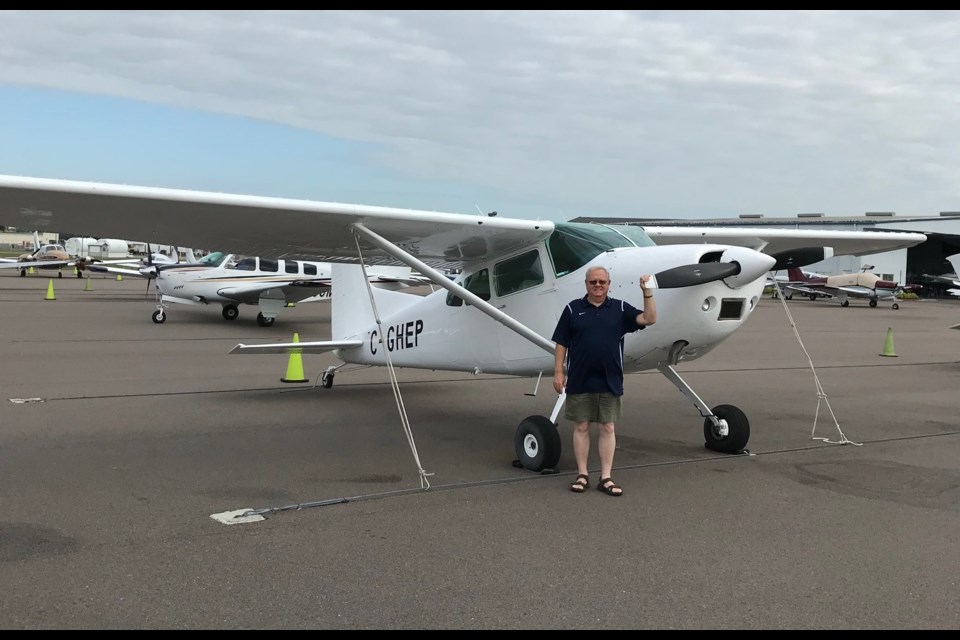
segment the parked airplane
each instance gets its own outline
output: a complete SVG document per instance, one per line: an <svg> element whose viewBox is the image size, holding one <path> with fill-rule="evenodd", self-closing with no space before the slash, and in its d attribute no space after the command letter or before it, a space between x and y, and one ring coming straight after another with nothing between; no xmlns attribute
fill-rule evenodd
<svg viewBox="0 0 960 640"><path fill-rule="evenodd" d="M532 376L553 375L555 345L549 338L564 304L584 294L583 279L589 265L605 265L612 277L611 295L639 304L638 277L655 273L659 323L623 339L624 372L659 370L701 412L705 446L721 452L740 453L749 441L750 425L745 412L731 404L708 406L679 375L676 365L703 357L747 322L761 296L768 270L817 263L833 254L824 240L833 239L842 246L859 246L844 232L830 232L812 241L801 230L768 230L766 234L797 243L797 247L773 256L746 247L709 243L657 246L641 227L549 222L380 207L7 176L0 176L0 218L0 223L25 224L14 212L30 210L23 203L52 212L51 225L157 240L188 233L194 242L249 254L322 256L340 262L332 266L332 340L236 346L233 353L300 353L333 352L342 363L386 365L392 377L396 367ZM520 465L538 471L556 466L562 448L555 420L566 396L559 395L551 416L532 415L521 421L513 438ZM365 266L387 260L399 261L446 290L419 297L372 287L364 280ZM886 232L869 234L877 252L912 246L926 240L923 234ZM446 265L463 269L455 281L434 267ZM339 365L324 372L324 386L330 387ZM357 287L367 287L369 296L357 295Z"/></svg>
<svg viewBox="0 0 960 640"><path fill-rule="evenodd" d="M830 298L836 297L844 308L849 306L849 298L868 299L870 307L876 307L879 300L893 300L892 309L897 310L899 306L896 296L899 292L911 289L911 286L905 286L893 281L884 280L876 274L867 272L826 276L813 276L804 272L799 268L789 268L788 273L788 282L782 287L787 291L793 291L814 299L818 296Z"/></svg>
<svg viewBox="0 0 960 640"><path fill-rule="evenodd" d="M57 243L42 243L38 232L34 230L34 251L21 254L15 259L0 258L0 269L20 269L20 277L25 277L31 268L42 269L57 269L57 278L62 278L62 268L75 266L77 277L82 277L83 270L95 263L109 264L117 261L102 261L95 258L84 257L76 258L70 255L63 244Z"/></svg>
<svg viewBox="0 0 960 640"><path fill-rule="evenodd" d="M224 320L235 320L239 314L238 304L258 305L257 323L264 327L272 326L277 316L284 307L330 292L330 263L299 260L277 260L258 257L237 257L232 254L214 252L191 264L154 265L143 269L144 274L155 276L160 303L151 317L155 323L165 323L167 303L202 305L217 303L221 304ZM371 281L380 286L404 287L424 283L425 279L411 276L408 269L403 267L380 267L377 273L371 275Z"/></svg>
<svg viewBox="0 0 960 640"><path fill-rule="evenodd" d="M938 275L923 274L921 277L925 283L948 287L945 291L950 295L955 296L960 296L960 254L954 254L946 258L954 268L953 273L949 273Z"/></svg>

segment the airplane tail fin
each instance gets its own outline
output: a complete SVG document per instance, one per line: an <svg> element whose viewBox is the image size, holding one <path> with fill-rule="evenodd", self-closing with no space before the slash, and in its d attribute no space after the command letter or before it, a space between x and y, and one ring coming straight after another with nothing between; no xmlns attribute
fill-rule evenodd
<svg viewBox="0 0 960 640"><path fill-rule="evenodd" d="M374 326L376 322L361 265L353 264L331 263L331 336L334 341L350 339ZM371 286L378 313L381 319L415 302L420 297L411 294L388 290L377 286Z"/></svg>
<svg viewBox="0 0 960 640"><path fill-rule="evenodd" d="M185 257L187 264L191 264L199 262L199 259L195 255L192 248L185 248Z"/></svg>
<svg viewBox="0 0 960 640"><path fill-rule="evenodd" d="M808 281L809 277L804 274L801 268L794 267L789 269L788 270L788 279L792 282L801 282Z"/></svg>

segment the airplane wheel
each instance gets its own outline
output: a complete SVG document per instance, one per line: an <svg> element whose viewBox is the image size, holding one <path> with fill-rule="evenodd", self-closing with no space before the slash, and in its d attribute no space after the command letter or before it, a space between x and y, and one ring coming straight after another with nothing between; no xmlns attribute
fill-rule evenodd
<svg viewBox="0 0 960 640"><path fill-rule="evenodd" d="M21 269L20 273L20 277L24 277L28 274L27 273L25 269Z"/></svg>
<svg viewBox="0 0 960 640"><path fill-rule="evenodd" d="M812 301L815 301L817 297L816 294L808 294L808 298Z"/></svg>
<svg viewBox="0 0 960 640"><path fill-rule="evenodd" d="M324 373L322 376L322 387L330 389L333 385L334 377L334 373Z"/></svg>
<svg viewBox="0 0 960 640"><path fill-rule="evenodd" d="M792 300L793 294L791 293L785 296L786 300Z"/></svg>
<svg viewBox="0 0 960 640"><path fill-rule="evenodd" d="M741 453L749 440L750 429L747 417L740 409L732 405L719 405L711 409L717 418L727 421L728 431L727 436L722 436L718 433L710 419L706 418L704 422L704 435L706 448L723 453Z"/></svg>
<svg viewBox="0 0 960 640"><path fill-rule="evenodd" d="M268 318L264 317L262 313L258 313L257 320L258 325L262 327L269 327L274 324L275 318Z"/></svg>
<svg viewBox="0 0 960 640"><path fill-rule="evenodd" d="M845 300L840 303L841 307L848 307L849 305L849 301L847 300Z"/></svg>
<svg viewBox="0 0 960 640"><path fill-rule="evenodd" d="M869 301L869 305L871 308L875 308L877 305L877 301L872 299Z"/></svg>
<svg viewBox="0 0 960 640"><path fill-rule="evenodd" d="M234 305L230 304L224 306L222 312L223 318L230 321L234 320L239 316L239 312L238 308Z"/></svg>
<svg viewBox="0 0 960 640"><path fill-rule="evenodd" d="M892 309L895 310L899 310L900 307L898 303L894 303L892 306Z"/></svg>
<svg viewBox="0 0 960 640"><path fill-rule="evenodd" d="M161 324L165 322L165 315L162 310L158 310L153 313L151 317L154 323Z"/></svg>
<svg viewBox="0 0 960 640"><path fill-rule="evenodd" d="M555 468L559 460L561 451L561 443L558 429L546 416L534 415L528 417L521 422L517 429L515 437L515 451L521 466L529 470L539 472L545 469Z"/></svg>
<svg viewBox="0 0 960 640"><path fill-rule="evenodd" d="M58 270L58 278L62 278L62 272L59 272Z"/></svg>

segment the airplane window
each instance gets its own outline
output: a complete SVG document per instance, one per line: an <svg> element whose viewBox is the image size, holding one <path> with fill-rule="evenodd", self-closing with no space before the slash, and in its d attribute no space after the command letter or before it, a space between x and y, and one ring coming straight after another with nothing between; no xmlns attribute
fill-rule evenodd
<svg viewBox="0 0 960 640"><path fill-rule="evenodd" d="M236 263L235 269L239 270L247 270L251 271L256 270L256 258L244 258Z"/></svg>
<svg viewBox="0 0 960 640"><path fill-rule="evenodd" d="M533 250L496 264L494 270L497 295L502 296L527 289L543 283L544 277L538 250Z"/></svg>
<svg viewBox="0 0 960 640"><path fill-rule="evenodd" d="M559 277L575 271L588 263L603 252L613 248L639 246L655 246L653 242L641 227L626 225L605 225L574 223L558 223L547 242L547 247L553 263L555 275Z"/></svg>
<svg viewBox="0 0 960 640"><path fill-rule="evenodd" d="M291 274L299 274L299 263L295 261L284 261L284 269L286 273Z"/></svg>
<svg viewBox="0 0 960 640"><path fill-rule="evenodd" d="M278 262L276 260L266 259L260 259L259 264L260 270L264 272L278 272L279 268Z"/></svg>
<svg viewBox="0 0 960 640"><path fill-rule="evenodd" d="M483 269L468 276L461 283L462 286L485 301L489 301L490 297L489 274L488 269ZM449 306L463 306L464 300L451 292L447 294L446 304Z"/></svg>
<svg viewBox="0 0 960 640"><path fill-rule="evenodd" d="M306 263L303 265L304 269L304 274L307 275L316 276L318 274L316 265Z"/></svg>

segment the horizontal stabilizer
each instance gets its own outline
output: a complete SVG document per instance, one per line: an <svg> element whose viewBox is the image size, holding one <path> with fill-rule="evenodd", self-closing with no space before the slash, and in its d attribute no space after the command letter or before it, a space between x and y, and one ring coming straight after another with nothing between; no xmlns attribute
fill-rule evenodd
<svg viewBox="0 0 960 640"><path fill-rule="evenodd" d="M656 274L656 279L659 288L663 289L687 287L712 282L736 275L740 272L740 264L736 262L707 262L680 266L665 270Z"/></svg>
<svg viewBox="0 0 960 640"><path fill-rule="evenodd" d="M832 247L820 246L785 250L769 255L776 259L776 264L770 269L774 271L791 268L799 268L813 264L833 257L834 253Z"/></svg>
<svg viewBox="0 0 960 640"><path fill-rule="evenodd" d="M340 341L324 341L276 343L252 345L238 344L228 353L233 354L250 354L279 353L283 354L306 353L324 353L339 349L361 347L364 341L358 340L342 340Z"/></svg>

